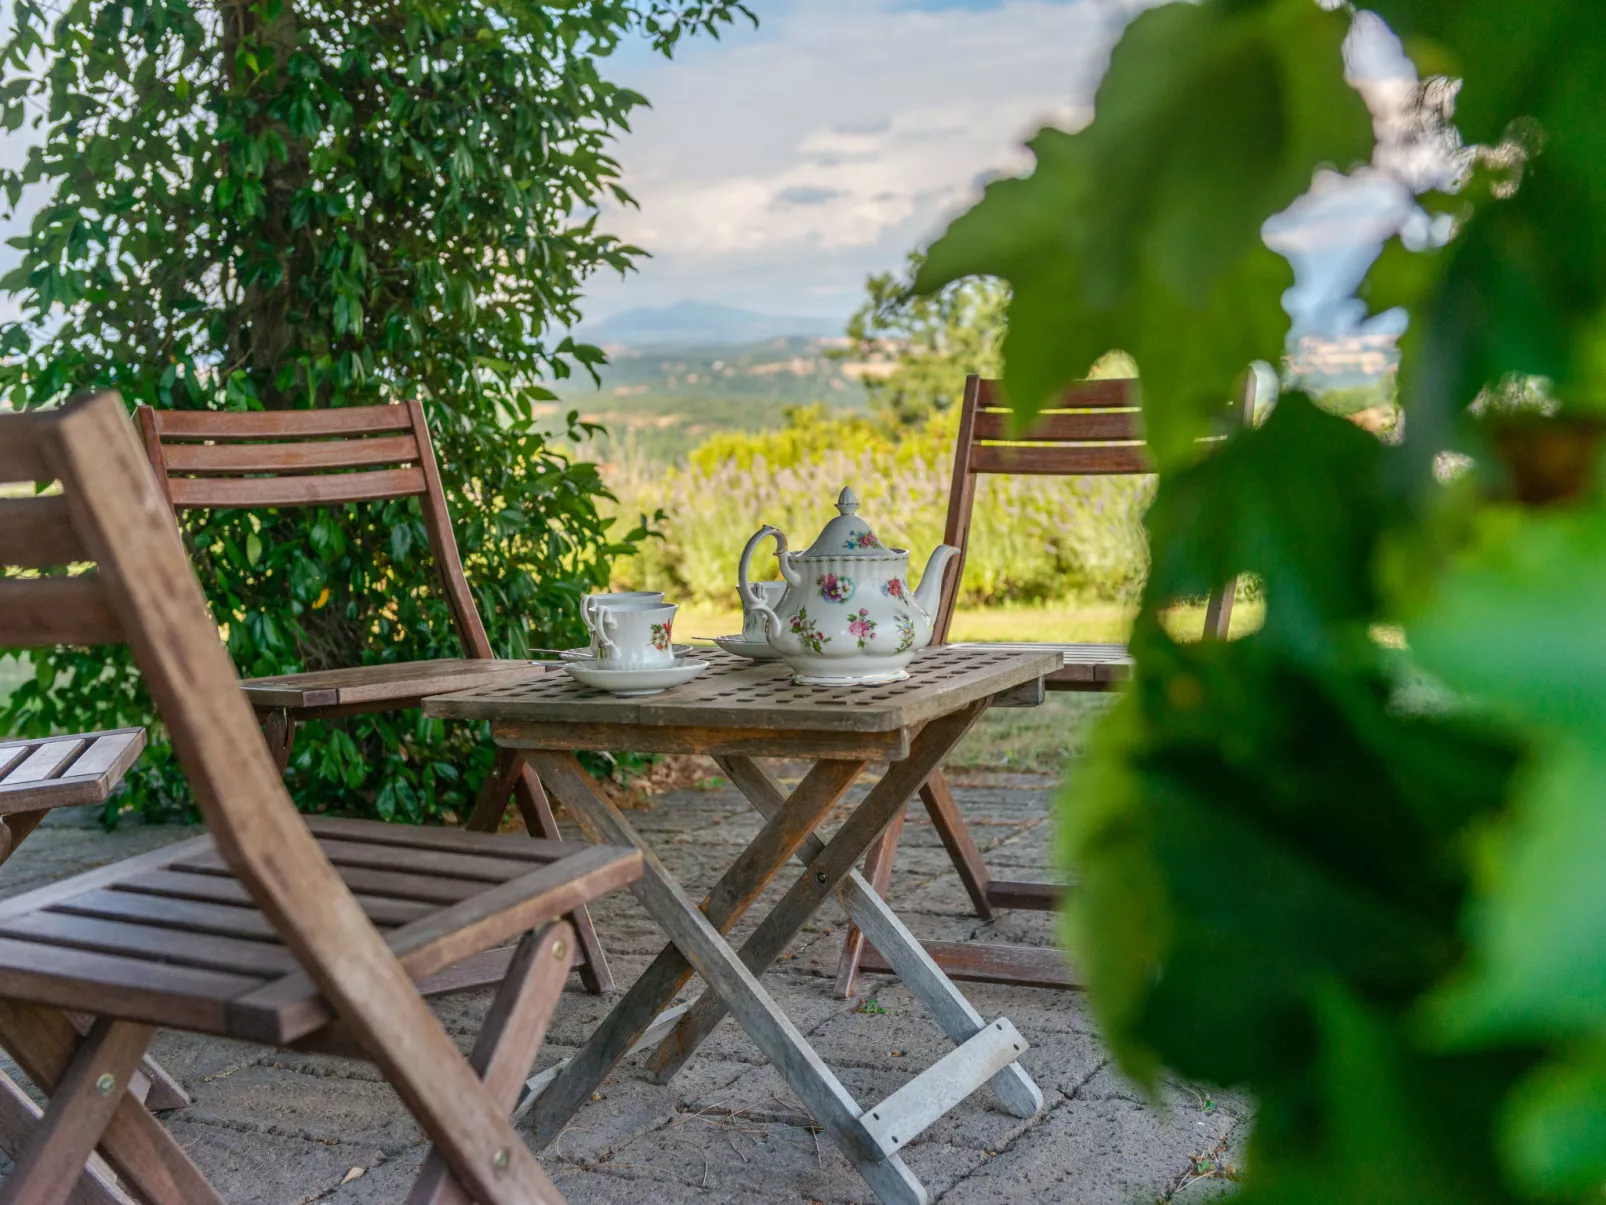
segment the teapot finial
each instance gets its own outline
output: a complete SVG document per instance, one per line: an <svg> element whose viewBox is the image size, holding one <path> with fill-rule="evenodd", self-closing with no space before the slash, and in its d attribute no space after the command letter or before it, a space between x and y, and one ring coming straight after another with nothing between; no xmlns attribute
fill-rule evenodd
<svg viewBox="0 0 1606 1205"><path fill-rule="evenodd" d="M850 487L844 487L841 491L837 500L836 507L841 515L846 516L855 513L859 507L859 501Z"/></svg>

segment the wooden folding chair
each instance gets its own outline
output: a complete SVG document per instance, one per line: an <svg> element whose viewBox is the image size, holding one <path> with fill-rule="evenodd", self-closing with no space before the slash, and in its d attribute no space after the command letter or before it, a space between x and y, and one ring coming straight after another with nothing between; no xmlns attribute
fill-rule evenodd
<svg viewBox="0 0 1606 1205"><path fill-rule="evenodd" d="M1126 379L1089 380L1075 385L1022 435L1010 434L1011 411L1003 404L999 381L968 376L960 416L944 541L960 550L950 563L933 644L946 643L962 581L978 476L985 474L1080 475L1142 475L1154 472L1142 431L1138 381ZM958 810L946 778L938 770L921 787L919 795L980 919L991 920L997 909L1055 910L1067 891L1060 883L1002 880L992 876ZM984 943L926 942L934 959L955 979L1062 988L1076 986L1058 949ZM1130 679L1132 662L1124 644L1022 644L977 642L970 647L1055 649L1063 654L1064 666L1044 681L1048 691L1108 691ZM836 995L851 997L859 970L887 973L891 968L858 930L849 927L840 953ZM879 893L887 890L904 818L901 814L867 857L865 873ZM1237 579L1208 596L1204 634L1207 639L1227 638ZM1246 425L1253 419L1256 376L1248 371L1230 414L1231 421Z"/></svg>
<svg viewBox="0 0 1606 1205"><path fill-rule="evenodd" d="M373 1061L434 1144L409 1201L525 1205L562 1200L508 1120L572 963L573 932L561 916L642 874L636 850L350 820L304 820L294 809L229 660L154 477L116 394L101 394L54 411L0 417L0 483L59 481L61 492L6 502L0 545L0 648L129 643L210 833L0 901L0 1043L50 1100L0 1191L0 1205L62 1205L97 1149L131 1195L152 1205L221 1205L221 1199L166 1130L128 1089L156 1026L359 1055ZM466 1059L430 1010L416 981L523 934L472 1054ZM94 572L39 572L90 563Z"/></svg>
<svg viewBox="0 0 1606 1205"><path fill-rule="evenodd" d="M463 571L423 409L415 400L405 404L329 410L254 413L161 411L142 405L136 411L148 455L179 521L184 510L206 508L276 508L418 498L448 607L467 657L329 669L248 680L242 684L260 719L282 773L288 763L297 726L308 719L387 712L414 707L426 696L509 682L532 672L529 663L496 659ZM535 773L505 750L501 750L466 825L470 831L495 831L512 794L529 834L557 841L561 836L547 797ZM583 908L571 917L583 956L578 968L588 991L605 995L613 990L612 976L588 913ZM459 986L479 986L501 977L494 957L480 973L465 974Z"/></svg>

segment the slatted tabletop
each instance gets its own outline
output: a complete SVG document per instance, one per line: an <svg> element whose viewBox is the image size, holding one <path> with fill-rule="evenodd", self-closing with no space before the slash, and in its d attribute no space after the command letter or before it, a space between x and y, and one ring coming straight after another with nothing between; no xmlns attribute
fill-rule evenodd
<svg viewBox="0 0 1606 1205"><path fill-rule="evenodd" d="M1014 642L958 642L949 647L978 648L1007 651L1053 650L1060 653L1064 659L1062 667L1047 677L1048 689L1059 687L1069 689L1084 688L1090 684L1116 684L1130 680L1134 663L1126 645L1118 644L1075 643L1059 644Z"/></svg>
<svg viewBox="0 0 1606 1205"><path fill-rule="evenodd" d="M711 667L693 681L655 695L625 699L581 685L566 674L555 673L520 682L432 697L423 702L425 715L445 718L494 721L500 724L592 724L614 726L783 730L796 733L872 733L908 730L976 701L1040 679L1060 668L1062 660L1058 649L1003 649L952 645L925 650L911 663L907 680L879 686L832 687L796 685L784 662L755 662L718 651L695 653Z"/></svg>
<svg viewBox="0 0 1606 1205"><path fill-rule="evenodd" d="M103 732L28 740L0 740L0 815L46 808L104 802L146 745L143 727Z"/></svg>

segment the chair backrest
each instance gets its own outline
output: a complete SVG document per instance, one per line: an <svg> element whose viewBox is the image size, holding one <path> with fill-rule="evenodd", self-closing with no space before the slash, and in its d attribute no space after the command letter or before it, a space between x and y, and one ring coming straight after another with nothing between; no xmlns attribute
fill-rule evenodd
<svg viewBox="0 0 1606 1205"><path fill-rule="evenodd" d="M1143 433L1139 382L1134 379L1085 380L1072 386L1022 434L1011 433L1012 411L1005 405L1000 382L972 375L967 378L960 415L944 541L960 550L949 566L933 643L946 642L961 586L978 477L985 474L1084 475L1141 475L1155 472ZM1205 637L1223 639L1228 635L1236 578L1208 596ZM1255 402L1255 373L1246 371L1231 417L1246 426L1252 421Z"/></svg>
<svg viewBox="0 0 1606 1205"><path fill-rule="evenodd" d="M294 810L219 635L155 477L116 393L101 393L56 410L0 416L0 486L59 482L59 493L0 499L0 648L128 643L218 848L306 971L342 1015L392 1033L434 1024L410 980ZM40 572L65 566L76 572Z"/></svg>
<svg viewBox="0 0 1606 1205"><path fill-rule="evenodd" d="M422 404L412 401L403 404L324 410L254 412L164 411L140 405L136 412L148 457L176 515L186 509L297 507L418 497L454 625L469 657L488 658L494 655L464 574Z"/></svg>

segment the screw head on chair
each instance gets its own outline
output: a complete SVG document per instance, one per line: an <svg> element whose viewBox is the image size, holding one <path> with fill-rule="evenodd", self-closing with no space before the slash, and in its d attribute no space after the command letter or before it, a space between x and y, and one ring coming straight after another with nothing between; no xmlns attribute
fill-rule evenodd
<svg viewBox="0 0 1606 1205"><path fill-rule="evenodd" d="M103 1095L109 1095L115 1090L117 1083L115 1076L109 1073L104 1073L97 1078L96 1087L98 1092Z"/></svg>
<svg viewBox="0 0 1606 1205"><path fill-rule="evenodd" d="M561 960L567 956L567 945L565 940L560 939L553 944L553 955L555 960Z"/></svg>

